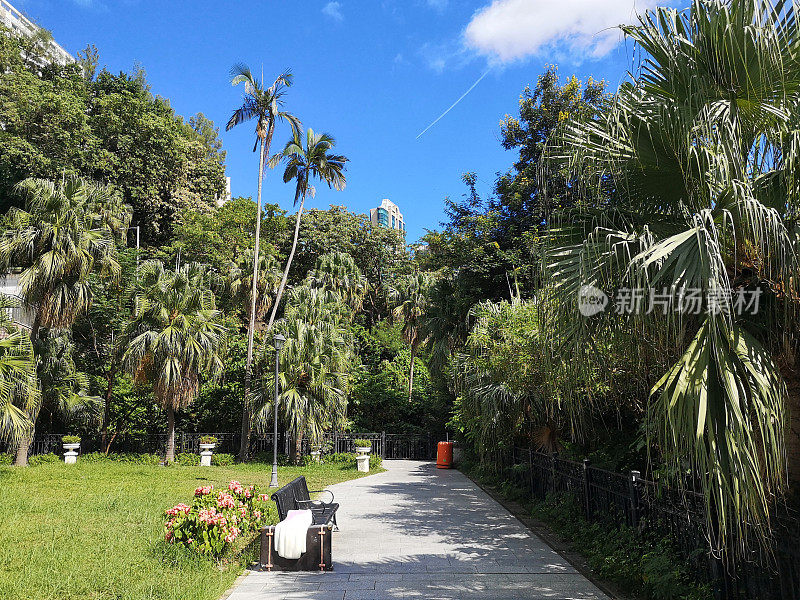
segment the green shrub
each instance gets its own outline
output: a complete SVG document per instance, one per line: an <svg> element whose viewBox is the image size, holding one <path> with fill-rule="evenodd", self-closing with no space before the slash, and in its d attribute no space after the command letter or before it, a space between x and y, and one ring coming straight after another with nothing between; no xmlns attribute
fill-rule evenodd
<svg viewBox="0 0 800 600"><path fill-rule="evenodd" d="M198 466L200 463L200 459L199 455L192 453L178 453L175 458L175 463L181 466Z"/></svg>
<svg viewBox="0 0 800 600"><path fill-rule="evenodd" d="M369 462L370 470L374 470L378 469L382 467L382 459L380 455L374 453L370 454Z"/></svg>
<svg viewBox="0 0 800 600"><path fill-rule="evenodd" d="M58 463L62 462L62 458L57 455L52 453L42 454L33 456L29 458L28 462L30 466L38 466L48 464Z"/></svg>
<svg viewBox="0 0 800 600"><path fill-rule="evenodd" d="M204 444L215 444L219 441L218 440L215 436L209 435L204 435L200 437L199 443Z"/></svg>
<svg viewBox="0 0 800 600"><path fill-rule="evenodd" d="M109 461L130 464L156 466L161 464L162 460L159 455L146 453L110 453L108 456L101 452L93 452L81 455L81 461L93 463Z"/></svg>
<svg viewBox="0 0 800 600"><path fill-rule="evenodd" d="M235 458L233 454L225 453L221 453L217 454L212 454L212 465L217 466L230 466L235 464Z"/></svg>
<svg viewBox="0 0 800 600"><path fill-rule="evenodd" d="M66 436L62 436L62 443L65 444L72 444L79 443L81 442L81 438L79 436L73 435L64 435Z"/></svg>
<svg viewBox="0 0 800 600"><path fill-rule="evenodd" d="M332 453L323 457L323 462L340 465L344 468L357 468L357 461L355 453Z"/></svg>
<svg viewBox="0 0 800 600"><path fill-rule="evenodd" d="M371 448L371 444L372 445L370 440L362 439L354 439L353 443L355 447L367 447Z"/></svg>
<svg viewBox="0 0 800 600"><path fill-rule="evenodd" d="M252 462L261 463L271 465L273 462L273 456L272 452L263 451L256 454L252 457ZM285 454L279 453L278 456L278 462L277 460L279 466L288 466L290 463L289 458Z"/></svg>
<svg viewBox="0 0 800 600"><path fill-rule="evenodd" d="M0 453L0 466L10 466L13 462L13 458L11 454L5 453Z"/></svg>

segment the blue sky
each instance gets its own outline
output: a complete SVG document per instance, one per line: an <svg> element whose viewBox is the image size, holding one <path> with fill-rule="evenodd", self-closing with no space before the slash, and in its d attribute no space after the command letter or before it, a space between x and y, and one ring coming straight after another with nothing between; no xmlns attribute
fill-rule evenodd
<svg viewBox="0 0 800 600"><path fill-rule="evenodd" d="M187 117L201 111L222 128L241 98L241 89L230 87L229 67L240 60L270 80L285 68L292 68L296 80L287 97L287 109L299 116L304 126L331 133L338 140L337 150L349 157L347 190L339 193L317 185L318 194L307 206L323 208L335 203L365 213L386 197L398 204L406 219L409 243L442 221L443 198L463 195L462 172L478 172L481 193L489 193L497 172L508 170L515 156L499 147L499 122L506 113L515 114L520 91L534 81L548 63L557 63L562 76L605 78L615 89L631 64L631 51L609 27L633 18L634 0L357 0L286 2L103 0L12 0L13 4L54 33L56 40L73 54L92 42L100 50L100 65L117 72L140 64L146 71L154 92L169 99L177 112ZM246 125L222 134L233 195L256 196L257 158L252 152L253 128ZM292 210L293 192L276 171L268 171L263 198ZM415 137L489 69L489 73L458 105L419 139ZM653 0L636 0L636 10L652 7ZM280 146L289 135L285 127L276 134Z"/></svg>

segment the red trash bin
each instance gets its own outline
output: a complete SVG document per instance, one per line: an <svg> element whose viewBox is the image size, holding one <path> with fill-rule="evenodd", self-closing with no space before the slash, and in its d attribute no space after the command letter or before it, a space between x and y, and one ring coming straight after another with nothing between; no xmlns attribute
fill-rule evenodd
<svg viewBox="0 0 800 600"><path fill-rule="evenodd" d="M445 441L438 442L437 451L437 468L442 469L450 469L452 466L453 446L453 442Z"/></svg>

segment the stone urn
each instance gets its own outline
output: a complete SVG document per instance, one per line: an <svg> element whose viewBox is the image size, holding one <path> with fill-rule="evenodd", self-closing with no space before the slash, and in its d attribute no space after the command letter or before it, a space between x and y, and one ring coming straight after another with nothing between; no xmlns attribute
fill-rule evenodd
<svg viewBox="0 0 800 600"><path fill-rule="evenodd" d="M213 451L217 443L200 443L199 447L200 449L200 466L211 466L212 460Z"/></svg>
<svg viewBox="0 0 800 600"><path fill-rule="evenodd" d="M63 443L64 453L64 460L65 464L76 464L78 456L78 451L80 447L80 442L74 443Z"/></svg>
<svg viewBox="0 0 800 600"><path fill-rule="evenodd" d="M313 462L318 463L320 462L321 452L320 450L312 450L310 454L311 454L312 460Z"/></svg>
<svg viewBox="0 0 800 600"><path fill-rule="evenodd" d="M371 445L366 444L367 440L355 440L355 448L357 455L357 467L359 472L365 473L369 472L369 456L371 449Z"/></svg>

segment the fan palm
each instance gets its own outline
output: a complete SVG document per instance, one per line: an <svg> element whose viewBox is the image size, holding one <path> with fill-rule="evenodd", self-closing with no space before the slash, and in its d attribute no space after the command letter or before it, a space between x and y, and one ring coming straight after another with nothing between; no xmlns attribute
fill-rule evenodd
<svg viewBox="0 0 800 600"><path fill-rule="evenodd" d="M318 444L325 430L342 427L345 422L349 381L348 371L352 361L352 347L348 342L346 332L338 325L325 320L307 321L297 316L291 316L276 323L274 331L283 335L286 339L279 361L279 404L287 430L295 441L295 460L299 459L304 435L313 444ZM272 367L274 359L274 349L265 345L260 363L263 376L251 395L250 400L257 426L265 430L269 428L274 404L275 377Z"/></svg>
<svg viewBox="0 0 800 600"><path fill-rule="evenodd" d="M69 178L57 183L42 179L27 179L17 184L16 189L25 198L25 209L12 208L8 216L8 227L0 239L0 271L7 272L13 268L21 269L19 295L25 308L33 312L31 338L35 346L41 327L61 329L70 327L78 316L90 306L92 299L89 275L118 276L120 268L115 258L115 234L123 235L131 216L130 210L110 188L77 178ZM26 436L19 445L15 465L26 465L31 436ZM38 404L30 417L34 425L38 415Z"/></svg>
<svg viewBox="0 0 800 600"><path fill-rule="evenodd" d="M224 290L237 307L246 307L249 314L253 304L252 297L253 290L252 279L254 272L257 276L256 319L261 320L271 307L274 293L276 292L280 276L278 265L274 255L261 253L258 268L252 269L252 256L239 257L228 265L228 269L223 278L223 284Z"/></svg>
<svg viewBox="0 0 800 600"><path fill-rule="evenodd" d="M214 377L223 370L219 353L225 329L219 322L221 314L214 306L214 294L206 287L207 275L202 267L196 263L186 264L175 272L166 270L160 261L147 261L139 269L133 317L125 324L120 344L124 348L123 363L126 369L139 382L152 383L155 400L167 411L168 431L166 462L173 462L175 454L175 412L188 406L198 394L202 377Z"/></svg>
<svg viewBox="0 0 800 600"><path fill-rule="evenodd" d="M410 403L412 398L414 373L414 364L417 351L420 345L428 336L425 316L428 309L428 301L433 281L431 274L421 272L417 272L400 281L400 285L393 290L392 294L395 304L393 311L394 318L402 323L402 335L410 350L411 358L410 362L408 391Z"/></svg>
<svg viewBox="0 0 800 600"><path fill-rule="evenodd" d="M300 121L294 115L282 109L286 92L293 82L293 75L288 70L280 74L269 87L264 88L263 81L259 83L246 64L237 64L231 69L232 85L244 84L244 95L243 104L234 111L226 126L226 132L243 123L256 120L256 139L253 150L260 149L258 178L257 201L258 208L255 229L255 239L252 264L253 274L251 279L250 308L250 316L248 326L248 344L245 375L245 397L249 391L251 383L254 336L258 296L257 290L260 249L260 234L262 211L262 191L263 175L270 149L276 123L280 121L288 122L295 134L299 131ZM245 403L243 411L240 460L246 459L249 446L251 420Z"/></svg>
<svg viewBox="0 0 800 600"><path fill-rule="evenodd" d="M800 33L793 4L779 0L745 0L730 3L693 0L688 10L658 9L643 16L640 24L623 30L646 54L636 80L622 86L610 110L597 121L567 124L546 151L545 168L575 178L587 206L614 207L598 216L569 215L574 226L553 231L554 247L547 261L553 284L543 297L555 301L542 331L551 333L557 361L573 359L574 369L591 368L598 363L590 342L629 328L638 331L632 353L645 352L664 367L663 377L654 384L649 416L657 447L672 469L674 481L683 486L686 466L706 497L709 536L715 548L743 547L748 534L768 531L771 504L784 488L786 385L779 366L797 356L797 255L798 161L800 81ZM675 295L694 289L701 291L706 311L696 316L652 313L626 320L614 314L582 319L574 309L579 288L586 284L608 288L664 288ZM761 295L761 311L737 312L733 302L742 291ZM584 239L574 243L576 230Z"/></svg>
<svg viewBox="0 0 800 600"><path fill-rule="evenodd" d="M318 258L313 270L308 274L307 281L310 286L327 289L335 293L354 311L360 310L368 290L368 282L350 254L345 252L331 252Z"/></svg>
<svg viewBox="0 0 800 600"><path fill-rule="evenodd" d="M344 174L347 158L341 155L336 155L329 153L335 145L335 140L326 133L318 134L309 128L304 143L298 131L286 145L282 153L270 159L273 166L282 159L287 163L283 177L285 183L294 180L296 184L294 200L294 206L299 202L292 245L273 306L268 326L272 326L285 288L289 272L297 245L302 214L306 197L314 197L316 191L310 180L315 178L327 184L331 188L341 191L345 188L346 180Z"/></svg>
<svg viewBox="0 0 800 600"><path fill-rule="evenodd" d="M9 317L9 310L17 305L16 299L0 294L0 439L14 445L30 435L33 425L30 415L37 413L40 397L36 376L35 359L29 335L12 324Z"/></svg>

